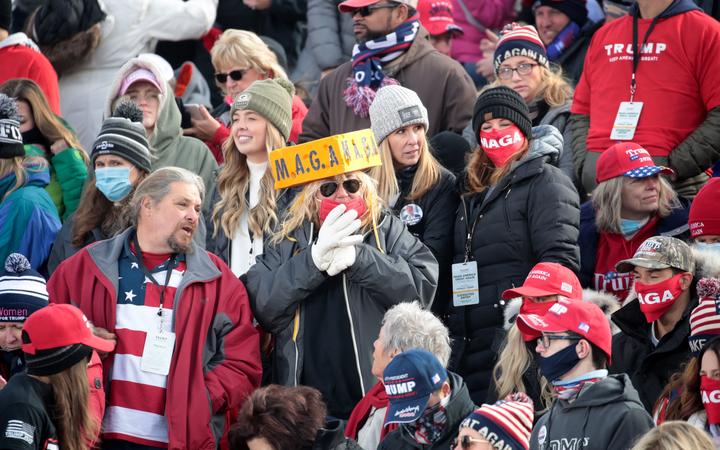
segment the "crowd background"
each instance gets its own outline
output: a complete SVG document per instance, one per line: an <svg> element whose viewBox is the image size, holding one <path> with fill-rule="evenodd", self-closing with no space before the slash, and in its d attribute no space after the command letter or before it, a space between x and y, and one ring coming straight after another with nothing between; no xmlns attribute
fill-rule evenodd
<svg viewBox="0 0 720 450"><path fill-rule="evenodd" d="M0 0L0 327L0 449L283 449L720 449L720 0Z"/></svg>

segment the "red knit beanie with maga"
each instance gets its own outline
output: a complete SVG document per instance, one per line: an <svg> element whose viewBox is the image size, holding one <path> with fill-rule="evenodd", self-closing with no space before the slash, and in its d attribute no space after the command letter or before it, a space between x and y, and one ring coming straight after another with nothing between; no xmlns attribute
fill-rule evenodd
<svg viewBox="0 0 720 450"><path fill-rule="evenodd" d="M706 235L720 235L720 195L720 178L715 177L710 179L702 189L698 193L692 203L689 214L689 226L692 238L694 238Z"/></svg>

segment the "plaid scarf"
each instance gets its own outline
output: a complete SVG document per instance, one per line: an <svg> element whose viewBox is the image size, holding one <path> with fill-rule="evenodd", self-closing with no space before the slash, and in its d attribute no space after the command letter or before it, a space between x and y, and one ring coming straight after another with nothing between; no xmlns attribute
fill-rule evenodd
<svg viewBox="0 0 720 450"><path fill-rule="evenodd" d="M348 78L344 96L346 104L360 117L367 117L370 105L374 99L376 91L382 86L399 83L390 77L386 77L382 70L382 65L394 60L403 54L412 44L417 34L420 25L417 14L404 22L392 32L383 37L356 44L353 49L352 60L353 75Z"/></svg>
<svg viewBox="0 0 720 450"><path fill-rule="evenodd" d="M413 422L405 425L406 428L414 438L416 442L422 445L431 445L439 440L448 426L447 412L446 408L451 396L442 399L441 402L425 410L420 418Z"/></svg>

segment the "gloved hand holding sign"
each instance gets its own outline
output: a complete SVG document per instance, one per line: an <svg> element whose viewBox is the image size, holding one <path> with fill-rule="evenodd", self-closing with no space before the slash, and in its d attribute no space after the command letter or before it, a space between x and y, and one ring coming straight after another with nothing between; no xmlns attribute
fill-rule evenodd
<svg viewBox="0 0 720 450"><path fill-rule="evenodd" d="M319 270L323 271L327 271L335 255L336 248L352 246L362 242L362 235L352 235L361 227L361 221L357 219L357 213L354 209L346 212L346 206L342 204L334 208L328 215L320 228L317 241L311 248L311 255L314 263ZM344 259L348 259L346 254Z"/></svg>

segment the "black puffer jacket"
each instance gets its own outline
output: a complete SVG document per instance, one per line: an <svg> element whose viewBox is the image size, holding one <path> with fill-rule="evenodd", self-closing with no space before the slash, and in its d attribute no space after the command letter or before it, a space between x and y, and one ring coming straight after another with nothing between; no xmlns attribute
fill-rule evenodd
<svg viewBox="0 0 720 450"><path fill-rule="evenodd" d="M421 198L413 201L406 198L410 191L415 177L415 172L414 168L396 174L400 190L400 197L393 207L394 213L399 216L407 226L409 231L428 247L438 261L439 271L438 288L431 309L433 313L439 316L443 316L448 308L449 296L451 287L450 278L450 269L453 255L452 244L453 236L450 231L454 227L455 215L459 202L459 196L456 188L454 175L442 167L439 182Z"/></svg>
<svg viewBox="0 0 720 450"><path fill-rule="evenodd" d="M453 342L453 353L450 368L463 376L476 403L485 401L498 349L503 337L503 304L499 297L504 290L521 285L532 267L539 262L557 262L577 272L579 268L579 250L577 244L579 229L579 201L577 193L570 179L555 166L562 150L563 142L560 133L552 126L534 127L530 151L507 176L500 180L491 193L469 194L462 197L455 225L454 262L464 262L468 224L476 223L470 246L469 260L477 262L480 304L450 308L449 326Z"/></svg>

